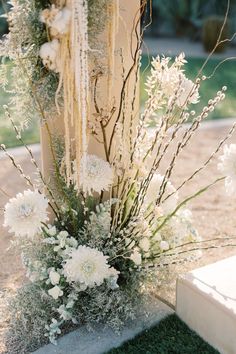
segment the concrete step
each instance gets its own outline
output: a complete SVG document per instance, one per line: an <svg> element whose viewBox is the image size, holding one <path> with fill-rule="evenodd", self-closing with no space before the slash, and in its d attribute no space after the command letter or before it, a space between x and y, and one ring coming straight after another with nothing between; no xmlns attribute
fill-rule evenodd
<svg viewBox="0 0 236 354"><path fill-rule="evenodd" d="M144 330L157 324L160 320L174 312L171 308L153 297L152 297L145 307L141 309L135 320L130 322L124 327L119 335L110 329L104 329L104 327L100 325L95 326L93 331L88 331L85 326L83 326L59 339L57 346L49 344L34 352L34 354L103 354L113 348L118 347L126 341L131 339Z"/></svg>
<svg viewBox="0 0 236 354"><path fill-rule="evenodd" d="M218 262L192 271L184 275L177 280L177 292L176 311L178 316L192 329L196 332L206 341L218 350L221 354L236 354L236 256L234 256Z"/></svg>

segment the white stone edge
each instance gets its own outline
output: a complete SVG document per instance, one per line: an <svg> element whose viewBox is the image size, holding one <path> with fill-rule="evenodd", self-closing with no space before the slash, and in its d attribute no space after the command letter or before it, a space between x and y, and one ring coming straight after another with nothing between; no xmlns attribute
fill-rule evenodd
<svg viewBox="0 0 236 354"><path fill-rule="evenodd" d="M214 304L218 309L223 311L225 313L230 317L234 319L235 319L236 315L230 311L230 309L226 307L221 303L216 300L215 298L211 297L210 296L210 301L204 292L205 291L200 290L197 286L192 284L191 282L187 280L186 275L185 275L178 277L176 284L176 313L178 316L177 308L178 310L178 288L179 284L183 284L187 287L195 291L206 301L214 303ZM211 288L213 292L216 291L212 288Z"/></svg>

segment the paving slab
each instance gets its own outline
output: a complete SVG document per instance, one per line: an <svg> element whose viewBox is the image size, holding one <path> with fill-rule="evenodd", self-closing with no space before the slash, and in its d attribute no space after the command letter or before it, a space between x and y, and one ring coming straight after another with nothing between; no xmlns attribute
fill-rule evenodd
<svg viewBox="0 0 236 354"><path fill-rule="evenodd" d="M206 341L218 350L223 354L236 354L236 256L234 256L190 272L178 279L177 284L177 295L176 310L177 314L189 327L195 331Z"/></svg>
<svg viewBox="0 0 236 354"><path fill-rule="evenodd" d="M159 321L174 312L171 308L155 298L151 298L147 305L143 308L142 308L134 321L130 321L123 329L119 335L110 329L105 329L101 326L97 325L93 331L88 331L85 326L83 326L59 339L57 346L50 344L45 346L34 352L34 354L103 354L113 348L118 347L128 340L131 339L144 330L156 325Z"/></svg>
<svg viewBox="0 0 236 354"><path fill-rule="evenodd" d="M145 38L143 48L143 54L148 54L152 56L161 55L171 56L172 57L178 55L182 52L185 52L186 57L205 58L210 54L206 52L205 53L202 42L196 42L192 41L187 38L162 38L157 36L155 37L151 37ZM213 59L223 59L236 56L236 45L232 46L229 46L225 52L221 53L214 53L212 56Z"/></svg>

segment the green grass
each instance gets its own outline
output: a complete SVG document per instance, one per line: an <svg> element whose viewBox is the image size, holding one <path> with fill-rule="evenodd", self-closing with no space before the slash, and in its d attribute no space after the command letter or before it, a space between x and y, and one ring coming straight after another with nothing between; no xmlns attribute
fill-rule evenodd
<svg viewBox="0 0 236 354"><path fill-rule="evenodd" d="M197 113L201 111L201 108L205 106L210 98L212 98L219 89L224 85L228 87L225 100L219 104L215 111L209 115L209 119L215 119L229 117L236 117L236 65L235 61L227 61L217 71L212 79L204 81L200 90L201 102L193 107L193 108ZM11 126L4 116L2 106L8 103L9 95L2 90L0 90L0 144L2 143L9 147L18 146L19 142L16 138ZM39 131L37 122L33 122L27 130L23 134L23 138L27 144L35 143L39 142ZM189 79L194 79L203 62L203 59L195 58L189 58L186 67L186 74ZM143 105L145 101L146 95L144 88L145 79L148 74L150 69L144 70L148 64L149 60L147 56L143 56L142 63L142 70L145 72L141 74L141 105ZM217 59L211 59L208 64L204 73L206 76L212 73L214 69L219 62Z"/></svg>
<svg viewBox="0 0 236 354"><path fill-rule="evenodd" d="M204 81L201 86L200 91L201 100L199 104L191 106L198 114L205 105L206 105L209 99L214 97L217 91L221 89L225 85L228 89L226 92L226 97L209 116L209 119L216 119L228 117L236 117L236 64L235 60L224 62L215 73L212 79ZM185 72L186 76L190 79L194 79L202 65L205 59L195 58L187 58L188 62L185 67ZM143 56L142 63L142 70L144 70L144 74L141 77L141 104L144 104L146 98L146 94L144 90L144 85L145 79L149 72L149 69L145 70L149 62L148 56ZM204 76L209 76L220 61L219 59L211 59L208 63L206 67L203 72Z"/></svg>
<svg viewBox="0 0 236 354"><path fill-rule="evenodd" d="M2 116L0 116L0 144L4 144L9 148L14 147L21 146L21 141L17 140L15 132L13 129L11 124ZM23 139L26 144L31 144L38 143L39 141L39 127L37 122L34 122L30 123L29 128L23 131L21 135Z"/></svg>
<svg viewBox="0 0 236 354"><path fill-rule="evenodd" d="M175 315L170 315L156 326L142 333L133 339L125 343L121 347L111 350L108 354L219 354L219 352L214 349L200 338L197 334L193 332Z"/></svg>

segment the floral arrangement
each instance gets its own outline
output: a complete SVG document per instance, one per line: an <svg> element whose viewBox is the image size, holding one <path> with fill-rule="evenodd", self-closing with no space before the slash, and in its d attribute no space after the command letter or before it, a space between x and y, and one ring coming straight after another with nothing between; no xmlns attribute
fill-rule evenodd
<svg viewBox="0 0 236 354"><path fill-rule="evenodd" d="M17 94L11 104L17 107L22 96L28 96L35 102L32 106L46 126L51 114L63 110L65 129L65 139L53 137L48 128L54 169L53 181L48 181L40 170L29 147L25 146L39 178L37 182L31 180L8 152L5 146L0 145L30 188L9 200L5 207L3 224L15 235L14 244L22 250L22 260L31 283L30 288L42 302L38 306L47 308L47 314L42 311L37 317L45 319L31 329L30 336L38 339L37 345L42 344L44 333L54 344L58 335L67 328L67 323L77 325L101 322L118 330L129 319L134 318L138 307L152 288L159 280L159 274L172 263L196 259L201 248L201 239L192 224L191 213L186 204L218 182L225 180L227 192L235 192L235 145L226 146L218 168L224 174L183 200L180 194L183 187L209 164L234 130L234 126L203 165L176 187L170 181L179 153L186 147L203 119L225 98L226 86L219 91L197 117L192 107L200 101L199 88L204 77L200 72L194 83L185 76L184 67L187 63L183 53L174 59L159 56L151 61L151 72L146 84L148 99L139 120L135 118L136 87L138 83L138 70L141 53L142 34L138 38L131 68L123 79L119 103L116 108L99 107L96 94L100 75L110 76L103 66L91 74L89 70L89 38L93 36L93 27L97 20L97 6L104 6L104 1L97 2L95 7L92 1L57 2L20 0L12 2L12 8L9 15L11 30L7 39L1 46L15 63L14 73L20 70L14 90ZM102 140L105 158L88 153L89 135ZM95 120L90 119L87 102L91 95L91 90L94 94ZM117 2L107 2L112 21L119 16ZM18 138L23 143L20 130L11 117L12 111L6 108L6 113L12 123ZM173 145L174 151L167 167L161 169L162 163ZM133 99L126 92L126 85L133 74ZM21 308L20 320L28 326L34 326ZM23 21L25 25L20 41L16 43L16 34L21 30ZM76 130L74 140L71 136L70 116ZM76 42L69 56L68 47L75 38ZM110 136L106 133L116 115ZM111 28L110 38L115 35L117 28ZM142 15L147 4L143 2L140 9ZM74 76L69 75L68 68L70 63ZM21 292L20 299L30 293L26 291ZM18 80L28 83L19 88ZM110 58L110 68L115 64ZM79 44L76 36L79 32ZM80 57L76 51L78 45Z"/></svg>

